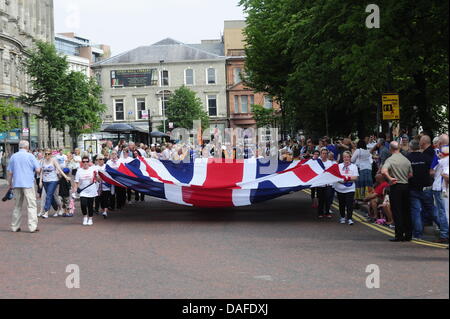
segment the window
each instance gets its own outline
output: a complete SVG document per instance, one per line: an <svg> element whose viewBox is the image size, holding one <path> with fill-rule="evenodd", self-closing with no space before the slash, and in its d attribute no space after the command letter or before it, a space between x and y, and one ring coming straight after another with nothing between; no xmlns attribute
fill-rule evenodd
<svg viewBox="0 0 450 319"><path fill-rule="evenodd" d="M234 113L240 113L239 104L239 97L240 96L236 95L234 97Z"/></svg>
<svg viewBox="0 0 450 319"><path fill-rule="evenodd" d="M191 69L186 69L185 72L185 85L194 85L194 71Z"/></svg>
<svg viewBox="0 0 450 319"><path fill-rule="evenodd" d="M272 105L273 101L272 100L269 96L265 96L264 99L264 108L268 109L272 109L273 106Z"/></svg>
<svg viewBox="0 0 450 319"><path fill-rule="evenodd" d="M118 99L114 101L115 107L115 120L118 121L122 121L125 119L124 100L122 99Z"/></svg>
<svg viewBox="0 0 450 319"><path fill-rule="evenodd" d="M213 68L208 68L207 73L207 83L210 84L216 84L216 70Z"/></svg>
<svg viewBox="0 0 450 319"><path fill-rule="evenodd" d="M161 72L162 84L162 86L169 86L169 72L166 70L165 70Z"/></svg>
<svg viewBox="0 0 450 319"><path fill-rule="evenodd" d="M233 71L234 80L234 84L238 84L238 83L242 82L241 75L242 69L240 68L234 68Z"/></svg>
<svg viewBox="0 0 450 319"><path fill-rule="evenodd" d="M251 95L250 98L250 106L254 105L255 104L254 99L254 95Z"/></svg>
<svg viewBox="0 0 450 319"><path fill-rule="evenodd" d="M101 72L97 72L95 75L97 83L97 84L101 86L102 85L101 80L102 80L101 76Z"/></svg>
<svg viewBox="0 0 450 319"><path fill-rule="evenodd" d="M145 98L137 98L136 101L136 110L137 120L142 120L143 118L142 111L146 111L146 103Z"/></svg>
<svg viewBox="0 0 450 319"><path fill-rule="evenodd" d="M213 95L208 95L208 108L209 116L213 116L211 117L217 116L217 96Z"/></svg>
<svg viewBox="0 0 450 319"><path fill-rule="evenodd" d="M171 95L165 95L163 96L165 97L161 96L161 105L162 115L166 115L167 106L170 96Z"/></svg>
<svg viewBox="0 0 450 319"><path fill-rule="evenodd" d="M242 97L241 95L241 113L248 113L248 97L247 95L243 95Z"/></svg>
<svg viewBox="0 0 450 319"><path fill-rule="evenodd" d="M150 85L153 86L157 86L159 81L158 77L158 73L157 69L152 69L151 72L151 78L150 82L151 81Z"/></svg>

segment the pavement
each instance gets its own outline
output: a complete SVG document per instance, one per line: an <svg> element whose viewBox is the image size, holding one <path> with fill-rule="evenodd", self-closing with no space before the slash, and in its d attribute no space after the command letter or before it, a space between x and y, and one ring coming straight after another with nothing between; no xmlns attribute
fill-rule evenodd
<svg viewBox="0 0 450 319"><path fill-rule="evenodd" d="M240 299L244 298L269 299L337 298L342 299L449 298L449 253L446 249L414 243L390 243L390 236L358 220L354 226L340 225L336 216L331 220L318 220L306 193L300 192L250 207L222 209L199 209L179 206L155 199L148 199L143 203L134 203L121 211L112 212L107 220L96 216L92 227L82 226L80 212L73 218L51 218L39 222L40 233L30 234L24 219L21 233L10 233L9 227L13 202L0 203L0 298L75 298L228 299ZM66 282L71 274L68 265L77 265L80 272L80 289L67 289ZM380 288L369 289L366 285L370 273L366 271L371 264L379 268ZM5 186L0 186L0 195L6 191Z"/></svg>

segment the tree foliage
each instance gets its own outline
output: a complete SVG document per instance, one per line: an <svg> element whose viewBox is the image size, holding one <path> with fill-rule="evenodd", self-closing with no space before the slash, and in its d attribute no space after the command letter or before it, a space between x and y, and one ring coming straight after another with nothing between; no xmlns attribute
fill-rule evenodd
<svg viewBox="0 0 450 319"><path fill-rule="evenodd" d="M37 42L36 48L28 52L29 56L25 64L27 72L31 78L31 82L33 89L33 93L28 93L22 96L21 100L25 103L31 106L36 106L40 108L40 117L46 120L49 126L49 130L52 128L63 132L68 125L71 136L75 139L79 134L97 131L101 124L101 114L106 110L106 106L100 103L101 89L94 80L81 73L77 72L69 71L69 66L65 57L58 54L53 44L42 42Z"/></svg>
<svg viewBox="0 0 450 319"><path fill-rule="evenodd" d="M87 78L85 74L78 72L71 72L67 75L65 86L67 90L64 96L65 98L65 113L63 121L69 128L70 135L75 139L79 135L85 133L89 133L97 131L100 127L102 123L100 115L106 111L106 106L100 103L101 93L101 87L97 84L95 80L91 78Z"/></svg>
<svg viewBox="0 0 450 319"><path fill-rule="evenodd" d="M13 99L0 99L0 132L8 132L21 126L21 117L23 112L21 108L15 107Z"/></svg>
<svg viewBox="0 0 450 319"><path fill-rule="evenodd" d="M368 15L365 10L368 3L336 0L241 0L241 4L248 16L245 33L247 40L246 82L259 91L266 91L275 96L282 102L283 110L291 128L303 128L313 133L345 134L356 131L362 135L375 131L377 111L381 101L381 94L389 90L389 67L391 71L392 89L400 94L401 112L401 127L408 128L422 126L425 130L437 132L449 122L444 117L448 110L448 1L431 0L399 1L379 0L381 28L367 29L365 22Z"/></svg>
<svg viewBox="0 0 450 319"><path fill-rule="evenodd" d="M203 129L209 128L209 116L204 110L202 101L196 95L196 93L185 86L182 86L174 92L167 103L166 114L168 121L166 121L166 126L170 122L174 123L174 128L184 128L189 130L193 129L193 120L201 120Z"/></svg>
<svg viewBox="0 0 450 319"><path fill-rule="evenodd" d="M279 123L279 117L275 110L265 108L261 105L256 104L251 106L255 121L256 121L257 125L258 128L271 127L277 127Z"/></svg>

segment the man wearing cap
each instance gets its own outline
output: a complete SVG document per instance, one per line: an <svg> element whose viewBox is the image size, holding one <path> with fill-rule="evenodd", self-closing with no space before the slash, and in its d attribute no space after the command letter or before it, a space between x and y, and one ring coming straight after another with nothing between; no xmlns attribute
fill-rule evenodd
<svg viewBox="0 0 450 319"><path fill-rule="evenodd" d="M8 174L8 184L10 188L14 189L14 193L16 201L12 219L11 230L14 232L20 232L21 219L22 215L21 211L24 199L27 201L28 215L28 226L31 233L39 231L37 227L38 223L36 197L34 186L35 182L35 173L39 174L41 170L39 162L36 159L32 154L28 152L29 148L29 143L26 141L20 141L19 146L19 152L13 155L10 160L9 164L7 168Z"/></svg>

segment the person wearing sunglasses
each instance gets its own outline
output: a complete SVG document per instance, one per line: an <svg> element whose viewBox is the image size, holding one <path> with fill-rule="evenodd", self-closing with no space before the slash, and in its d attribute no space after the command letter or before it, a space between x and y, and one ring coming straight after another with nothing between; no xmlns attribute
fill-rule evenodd
<svg viewBox="0 0 450 319"><path fill-rule="evenodd" d="M73 192L78 192L80 197L80 201L83 218L83 226L93 226L94 202L95 198L98 194L98 188L96 182L99 181L98 175L95 166L90 166L90 160L88 156L83 156L81 164L82 164L81 168L77 172L74 183L74 187Z"/></svg>
<svg viewBox="0 0 450 319"><path fill-rule="evenodd" d="M58 174L64 178L68 181L71 179L64 173L56 159L52 157L52 153L51 150L47 149L44 154L44 158L42 162L42 166L40 182L40 187L44 187L46 195L42 218L47 219L51 207L55 208L56 214L52 217L59 217L58 212L61 212L62 205L57 197L56 190L59 184L59 179Z"/></svg>

